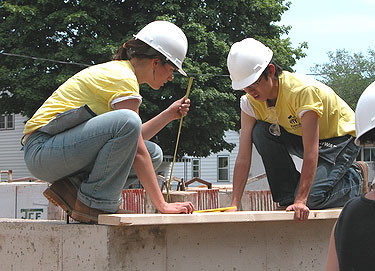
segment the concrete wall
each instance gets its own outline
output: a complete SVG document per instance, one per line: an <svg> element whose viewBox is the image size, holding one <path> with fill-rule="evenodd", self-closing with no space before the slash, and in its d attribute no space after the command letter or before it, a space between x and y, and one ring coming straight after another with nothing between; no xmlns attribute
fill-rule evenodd
<svg viewBox="0 0 375 271"><path fill-rule="evenodd" d="M126 270L176 270L180 271L195 270L226 270L279 271L324 270L328 246L330 231L336 219L318 220L311 220L301 223L296 223L292 221L267 221L244 223L182 224L172 225L130 226L123 227L98 225L66 224L59 222L24 221L0 219L0 270L16 271L23 270L52 270L56 271L97 270L119 271Z"/></svg>

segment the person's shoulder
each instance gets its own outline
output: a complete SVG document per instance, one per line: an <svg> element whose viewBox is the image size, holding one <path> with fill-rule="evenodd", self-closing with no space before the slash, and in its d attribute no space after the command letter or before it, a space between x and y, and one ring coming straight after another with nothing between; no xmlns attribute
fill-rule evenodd
<svg viewBox="0 0 375 271"><path fill-rule="evenodd" d="M94 65L93 67L96 67L106 69L128 69L132 71L133 71L133 69L129 61L121 60L113 60L99 64Z"/></svg>
<svg viewBox="0 0 375 271"><path fill-rule="evenodd" d="M317 81L313 78L310 76L304 74L287 72L288 71L284 71L283 73L284 75L285 81L292 85L296 87L304 87L313 86L317 84Z"/></svg>
<svg viewBox="0 0 375 271"><path fill-rule="evenodd" d="M313 83L310 78L305 75L296 73L292 73L287 71L283 71L279 78L281 92L285 95L289 95L285 97L291 98L289 96L299 95L307 91L307 92L314 88Z"/></svg>
<svg viewBox="0 0 375 271"><path fill-rule="evenodd" d="M365 202L366 201L364 196L363 195L361 196L355 197L348 200L345 204L343 208L342 212L352 212L352 211L357 209L358 208L362 208L359 206L362 206Z"/></svg>
<svg viewBox="0 0 375 271"><path fill-rule="evenodd" d="M100 64L96 65L98 69L102 70L98 73L102 73L105 76L107 76L113 80L128 80L137 82L137 80L132 66L129 61L125 60L113 60Z"/></svg>

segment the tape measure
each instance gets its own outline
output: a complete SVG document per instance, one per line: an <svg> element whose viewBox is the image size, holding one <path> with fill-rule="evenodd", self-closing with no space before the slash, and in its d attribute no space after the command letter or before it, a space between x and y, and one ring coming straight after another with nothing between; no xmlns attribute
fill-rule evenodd
<svg viewBox="0 0 375 271"><path fill-rule="evenodd" d="M183 119L183 115L181 115L179 127L177 137L175 148L172 165L171 168L171 172L169 178L167 189L167 192L165 200L167 202L171 201L170 200L169 193L170 195L171 181L172 179L174 166L177 152L179 140L180 135L182 126ZM186 94L185 95L185 100L188 99L191 87L194 77L190 77L189 80L189 81Z"/></svg>
<svg viewBox="0 0 375 271"><path fill-rule="evenodd" d="M229 210L233 210L237 208L236 206L230 206L232 207L227 207L212 209L201 210L195 211L192 213L197 213L212 212L223 212Z"/></svg>

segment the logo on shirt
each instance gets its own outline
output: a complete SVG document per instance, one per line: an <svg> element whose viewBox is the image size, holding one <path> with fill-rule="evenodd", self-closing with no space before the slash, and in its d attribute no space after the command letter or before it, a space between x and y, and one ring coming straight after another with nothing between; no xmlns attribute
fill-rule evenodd
<svg viewBox="0 0 375 271"><path fill-rule="evenodd" d="M301 127L301 124L300 124L295 116L289 115L288 118L290 125L292 129L297 129Z"/></svg>

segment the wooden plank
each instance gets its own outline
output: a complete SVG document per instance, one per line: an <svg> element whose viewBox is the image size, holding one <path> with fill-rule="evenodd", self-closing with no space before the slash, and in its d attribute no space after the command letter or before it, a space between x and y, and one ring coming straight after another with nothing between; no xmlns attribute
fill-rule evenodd
<svg viewBox="0 0 375 271"><path fill-rule="evenodd" d="M214 223L236 223L266 221L283 221L288 220L293 221L294 217L294 212L280 211L244 211L240 212L232 212L210 213L178 214L117 214L99 215L99 224L108 225L124 226L139 225L158 225L181 224L191 224ZM309 220L330 219L337 219L341 211L341 208L334 208L336 209L316 210L311 210L309 216Z"/></svg>

